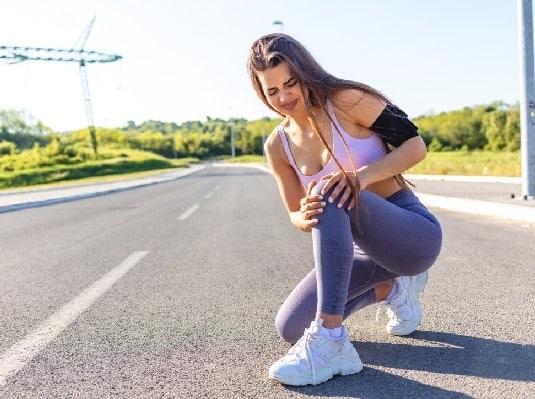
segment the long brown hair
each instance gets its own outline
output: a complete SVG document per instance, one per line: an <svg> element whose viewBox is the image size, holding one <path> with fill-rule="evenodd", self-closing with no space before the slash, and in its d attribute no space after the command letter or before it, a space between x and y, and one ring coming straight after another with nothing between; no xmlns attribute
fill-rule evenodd
<svg viewBox="0 0 535 399"><path fill-rule="evenodd" d="M312 128L330 154L349 183L357 206L360 186L354 164L352 165L356 184L354 185L327 142L312 111L312 107L326 109L326 104L328 99L333 97L338 91L346 89L358 89L376 96L388 103L392 103L387 97L377 90L363 83L338 78L325 71L302 44L290 36L280 33L271 33L256 40L251 47L247 66L252 84L259 98L270 108L284 117L284 116L270 105L265 95L258 77L258 73L275 67L283 63L287 64L290 72L300 83L307 111L307 116ZM336 127L337 132L341 135L336 124L332 124ZM358 209L356 209L356 217L358 217Z"/></svg>

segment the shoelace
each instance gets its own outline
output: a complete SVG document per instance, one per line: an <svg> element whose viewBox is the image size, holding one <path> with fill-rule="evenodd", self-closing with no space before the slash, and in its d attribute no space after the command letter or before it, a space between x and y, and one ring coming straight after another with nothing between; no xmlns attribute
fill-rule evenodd
<svg viewBox="0 0 535 399"><path fill-rule="evenodd" d="M381 322L380 321L380 317L382 313L386 313L389 317L389 318L393 318L397 320L399 320L399 319L393 309L395 306L385 301L382 301L378 303L379 307L377 309L375 318L377 323Z"/></svg>
<svg viewBox="0 0 535 399"><path fill-rule="evenodd" d="M309 329L306 334L305 345L305 356L310 365L312 374L312 379L314 386L317 382L316 377L315 365L314 362L314 358L311 345L318 336L319 332L318 329Z"/></svg>
<svg viewBox="0 0 535 399"><path fill-rule="evenodd" d="M379 302L379 306L376 312L376 322L379 323L379 317L382 311L385 310L390 319L398 321L404 321L396 312L396 310L406 306L410 309L410 304L408 301L408 295L402 304L395 304L394 301L383 301Z"/></svg>
<svg viewBox="0 0 535 399"><path fill-rule="evenodd" d="M308 328L310 329L306 329L303 335L296 344L292 347L291 351L294 356L296 352L301 346L304 350L305 356L305 360L310 366L312 374L312 379L314 384L316 384L316 375L313 352L311 345L318 336L318 329Z"/></svg>

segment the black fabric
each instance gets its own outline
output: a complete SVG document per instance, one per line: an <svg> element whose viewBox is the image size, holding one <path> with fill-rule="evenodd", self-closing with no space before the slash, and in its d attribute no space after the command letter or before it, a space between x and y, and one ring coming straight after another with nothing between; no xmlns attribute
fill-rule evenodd
<svg viewBox="0 0 535 399"><path fill-rule="evenodd" d="M399 147L404 142L413 137L418 136L418 128L408 119L408 115L396 106L391 104L388 104L375 122L371 125L370 129L380 136L384 142L395 147Z"/></svg>

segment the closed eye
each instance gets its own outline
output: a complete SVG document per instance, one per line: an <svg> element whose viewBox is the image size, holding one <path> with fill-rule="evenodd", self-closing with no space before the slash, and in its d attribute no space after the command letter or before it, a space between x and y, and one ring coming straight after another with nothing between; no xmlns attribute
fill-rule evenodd
<svg viewBox="0 0 535 399"><path fill-rule="evenodd" d="M295 86L298 82L296 78L292 77L285 82L284 82L283 86L290 87ZM271 87L266 90L266 94L269 96L271 96L275 95L278 91L279 90L278 87Z"/></svg>
<svg viewBox="0 0 535 399"><path fill-rule="evenodd" d="M297 80L294 78L293 78L287 82L287 85L290 87L295 86L293 85L297 84Z"/></svg>

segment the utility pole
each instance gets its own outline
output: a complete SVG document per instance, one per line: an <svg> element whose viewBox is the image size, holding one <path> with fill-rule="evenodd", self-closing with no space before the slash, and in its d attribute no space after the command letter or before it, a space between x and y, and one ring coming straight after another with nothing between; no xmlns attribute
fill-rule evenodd
<svg viewBox="0 0 535 399"><path fill-rule="evenodd" d="M521 79L520 115L521 129L521 152L522 174L522 197L526 199L535 197L535 83L533 21L533 15L532 0L518 0L519 30L520 57Z"/></svg>
<svg viewBox="0 0 535 399"><path fill-rule="evenodd" d="M232 161L234 164L236 155L235 152L235 128L234 123L231 119L230 121L231 137L231 151Z"/></svg>
<svg viewBox="0 0 535 399"><path fill-rule="evenodd" d="M14 60L12 63L18 63L31 60L35 61L62 62L74 62L79 64L80 73L84 98L84 102L92 148L97 155L97 143L96 130L94 124L89 87L86 69L86 64L95 63L106 63L118 61L123 57L113 54L108 54L92 51L85 51L84 47L86 43L95 19L94 17L83 35L80 48L64 49L26 47L0 46L0 59Z"/></svg>
<svg viewBox="0 0 535 399"><path fill-rule="evenodd" d="M275 20L274 22L273 20L273 25L278 25L280 28L280 33L284 33L284 22L280 20Z"/></svg>

